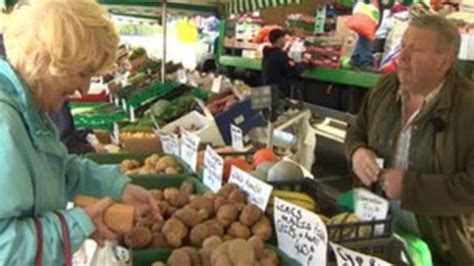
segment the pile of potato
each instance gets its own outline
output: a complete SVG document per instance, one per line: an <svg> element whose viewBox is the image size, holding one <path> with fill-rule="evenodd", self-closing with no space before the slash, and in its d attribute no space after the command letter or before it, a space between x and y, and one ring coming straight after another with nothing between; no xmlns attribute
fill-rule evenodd
<svg viewBox="0 0 474 266"><path fill-rule="evenodd" d="M158 174L175 175L182 173L182 169L176 159L168 155L161 156L154 154L145 159L144 163L141 163L135 160L123 160L120 166L123 173L127 175L154 175Z"/></svg>
<svg viewBox="0 0 474 266"><path fill-rule="evenodd" d="M216 193L208 192L203 195L194 195L194 186L192 182L188 181L182 184L180 188L167 188L163 190L150 190L162 213L162 217L153 213L149 210L139 210L134 228L125 237L124 241L126 246L134 249L149 248L180 248L187 245L202 247L204 241L211 237L216 236L224 242L236 239L250 240L254 235L263 242L269 240L272 234L272 223L256 205L247 203L247 198L244 192L235 184L227 184Z"/></svg>
<svg viewBox="0 0 474 266"><path fill-rule="evenodd" d="M156 262L151 265L154 266L195 266L200 265L205 266L209 265L212 266L216 265L231 266L235 265L250 266L276 266L280 264L278 255L272 249L265 249L263 240L259 236L254 236L247 240L241 239L236 239L225 241L219 236L213 236L208 238L204 241L201 250L193 247L184 247L173 251L166 264L163 262Z"/></svg>

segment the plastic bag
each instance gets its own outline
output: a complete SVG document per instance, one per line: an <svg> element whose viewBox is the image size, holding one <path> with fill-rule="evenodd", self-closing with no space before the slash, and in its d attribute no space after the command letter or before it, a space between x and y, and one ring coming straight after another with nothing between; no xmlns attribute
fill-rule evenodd
<svg viewBox="0 0 474 266"><path fill-rule="evenodd" d="M116 242L110 241L106 241L104 247L98 247L95 252L90 265L93 266L127 266L131 265L130 257L130 253L126 248L119 246Z"/></svg>
<svg viewBox="0 0 474 266"><path fill-rule="evenodd" d="M358 34L365 37L371 41L375 39L375 35L380 15L377 1L375 1L369 4L364 3L363 1L360 1L355 5L352 16L346 20L347 27L354 31Z"/></svg>

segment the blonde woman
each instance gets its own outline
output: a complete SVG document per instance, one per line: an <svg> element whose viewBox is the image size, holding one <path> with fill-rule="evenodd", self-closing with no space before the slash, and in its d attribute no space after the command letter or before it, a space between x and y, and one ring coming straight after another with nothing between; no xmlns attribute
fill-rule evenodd
<svg viewBox="0 0 474 266"><path fill-rule="evenodd" d="M65 147L61 144L57 133L45 113L58 110L69 96L77 91L87 93L91 76L108 69L114 60L118 42L118 37L102 9L92 0L37 0L13 12L5 31L5 43L8 61L0 60L0 191L2 199L0 206L0 265L68 265L71 251L76 251L87 238L92 237L101 244L104 239L112 239L118 236L102 223L102 213L113 201L105 197L133 204L145 204L158 211L149 193L143 188L129 184L129 179L115 167L100 166L82 158L67 154ZM66 202L78 194L85 194L106 199L90 207L65 210Z"/></svg>

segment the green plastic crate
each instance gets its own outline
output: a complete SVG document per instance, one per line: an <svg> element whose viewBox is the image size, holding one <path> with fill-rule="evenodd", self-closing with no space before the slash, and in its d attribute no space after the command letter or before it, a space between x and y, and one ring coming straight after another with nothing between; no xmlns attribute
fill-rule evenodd
<svg viewBox="0 0 474 266"><path fill-rule="evenodd" d="M132 254L132 266L151 266L153 262L161 261L165 263L172 252L172 249L157 249L153 250L148 248L148 250L134 251ZM266 245L266 249L267 248L271 249L277 253L280 259L280 266L297 266L301 264L289 257L284 253L282 251L271 245Z"/></svg>
<svg viewBox="0 0 474 266"><path fill-rule="evenodd" d="M188 181L193 182L195 189L195 194L201 195L205 193L211 191L196 179L192 177L187 176L173 176L175 177L167 176L159 176L161 177L153 176L136 176L131 178L132 179L132 183L143 187L147 189L159 189L163 190L163 189L172 187L179 188L183 182Z"/></svg>
<svg viewBox="0 0 474 266"><path fill-rule="evenodd" d="M142 162L148 157L154 154L159 154L157 155L162 156L165 154L159 153L148 152L146 153L127 153L107 154L103 154L95 153L87 154L85 157L99 164L112 164L116 165L121 163L124 160L129 159L136 160ZM166 176L174 177L177 176L194 176L194 173L189 166L185 163L177 156L169 155L176 159L178 163L181 167L183 171L177 175L131 175L131 177L140 177L151 176L149 177Z"/></svg>

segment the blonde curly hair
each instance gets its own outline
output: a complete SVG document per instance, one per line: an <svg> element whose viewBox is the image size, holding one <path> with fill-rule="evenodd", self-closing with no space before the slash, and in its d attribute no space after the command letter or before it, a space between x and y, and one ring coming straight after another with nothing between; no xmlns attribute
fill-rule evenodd
<svg viewBox="0 0 474 266"><path fill-rule="evenodd" d="M5 45L8 60L32 88L34 96L41 96L46 88L56 80L85 71L96 74L110 70L113 65L119 41L118 35L104 10L94 0L31 0L10 14L9 21L4 33Z"/></svg>

